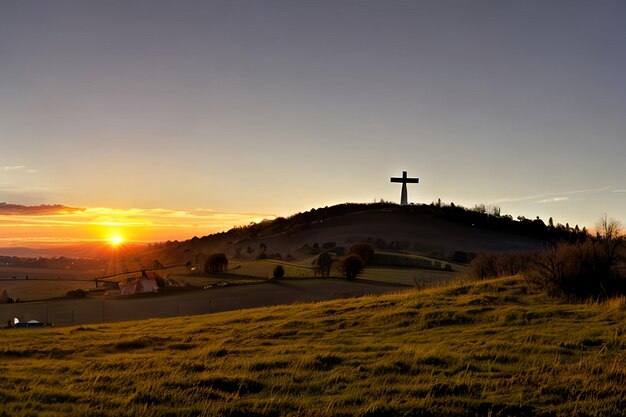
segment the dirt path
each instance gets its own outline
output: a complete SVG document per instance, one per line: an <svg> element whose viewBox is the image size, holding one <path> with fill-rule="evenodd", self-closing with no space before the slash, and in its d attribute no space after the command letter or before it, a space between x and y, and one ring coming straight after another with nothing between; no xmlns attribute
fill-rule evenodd
<svg viewBox="0 0 626 417"><path fill-rule="evenodd" d="M40 321L53 323L57 326L111 322L207 313L300 302L308 302L400 291L408 287L389 284L381 284L356 281L352 282L336 279L308 279L310 280L274 281L257 284L188 292L168 296L154 295L138 298L99 300L90 299L76 300L58 300L0 305L0 326L6 324L11 318L16 317L23 321L34 319Z"/></svg>

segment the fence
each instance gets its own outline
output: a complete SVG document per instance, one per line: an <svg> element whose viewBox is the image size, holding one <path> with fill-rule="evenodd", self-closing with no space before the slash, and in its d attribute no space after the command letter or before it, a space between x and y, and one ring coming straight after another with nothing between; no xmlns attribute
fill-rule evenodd
<svg viewBox="0 0 626 417"><path fill-rule="evenodd" d="M55 302L45 303L21 303L0 305L0 326L7 324L9 320L16 317L21 321L35 320L57 326L63 326L148 319L152 318L202 314L220 310L220 303L215 303L211 299L168 302L167 298L162 298L160 303L156 303L152 300L134 300L130 303L126 301L110 300L81 302L81 301L59 303ZM215 304L218 310L214 309Z"/></svg>

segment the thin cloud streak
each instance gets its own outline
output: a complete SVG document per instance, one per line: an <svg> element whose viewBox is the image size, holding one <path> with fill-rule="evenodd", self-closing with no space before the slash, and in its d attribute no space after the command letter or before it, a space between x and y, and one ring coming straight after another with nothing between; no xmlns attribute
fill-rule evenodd
<svg viewBox="0 0 626 417"><path fill-rule="evenodd" d="M537 204L552 203L556 202L560 202L569 200L569 198L567 197L557 197L553 198L536 201Z"/></svg>
<svg viewBox="0 0 626 417"><path fill-rule="evenodd" d="M568 195L589 194L596 193L604 191L609 191L610 187L604 187L594 189L574 190L570 191L549 193L536 195L532 195L520 197L502 198L494 201L494 203L500 203L519 202L536 200L536 203L547 201L561 196Z"/></svg>
<svg viewBox="0 0 626 417"><path fill-rule="evenodd" d="M23 166L25 165L16 165L14 166L5 166L4 169L6 171L13 171L22 170L27 167Z"/></svg>

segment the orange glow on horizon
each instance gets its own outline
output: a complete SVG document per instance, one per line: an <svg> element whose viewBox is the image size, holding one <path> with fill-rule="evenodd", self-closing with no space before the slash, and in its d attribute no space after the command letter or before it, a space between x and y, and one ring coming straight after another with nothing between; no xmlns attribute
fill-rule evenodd
<svg viewBox="0 0 626 417"><path fill-rule="evenodd" d="M191 239L195 236L203 236L228 230L234 226L245 225L251 222L258 222L266 218L273 219L276 215L261 213L228 213L204 209L180 210L156 208L152 209L121 209L101 208L89 208L73 212L62 211L35 215L26 213L5 215L0 211L0 247L40 247L78 242L101 242L110 247L120 247L131 243L144 243Z"/></svg>

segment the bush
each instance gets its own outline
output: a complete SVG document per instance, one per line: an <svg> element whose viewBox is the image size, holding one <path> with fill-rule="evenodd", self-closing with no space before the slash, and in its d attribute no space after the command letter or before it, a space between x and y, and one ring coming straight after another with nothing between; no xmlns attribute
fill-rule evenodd
<svg viewBox="0 0 626 417"><path fill-rule="evenodd" d="M359 257L364 265L370 265L374 260L374 256L375 254L373 248L369 244L365 243L359 243L352 245L349 249L348 254L355 255Z"/></svg>
<svg viewBox="0 0 626 417"><path fill-rule="evenodd" d="M77 290L72 290L67 292L66 295L66 297L71 298L85 298L87 297L87 293L85 290L79 289L75 289Z"/></svg>
<svg viewBox="0 0 626 417"><path fill-rule="evenodd" d="M216 273L223 272L227 269L228 263L228 259L224 253L214 253L210 255L205 263L204 272L212 273Z"/></svg>
<svg viewBox="0 0 626 417"><path fill-rule="evenodd" d="M621 232L621 223L605 216L596 224L597 234L595 238L576 243L563 243L555 244L535 257L525 275L526 280L532 285L547 292L550 296L565 297L571 299L583 300L590 297L605 299L615 295L626 294L626 283L618 268L619 264L623 259L620 252L624 249L624 237Z"/></svg>
<svg viewBox="0 0 626 417"><path fill-rule="evenodd" d="M626 284L616 269L611 257L607 257L606 246L600 241L588 241L581 244L575 244L561 243L553 246L537 255L524 275L527 282L536 288L547 292L549 296L571 298L581 300L591 297L604 299L617 294L625 294Z"/></svg>
<svg viewBox="0 0 626 417"><path fill-rule="evenodd" d="M476 257L470 262L467 271L469 277L475 279L483 279L514 275L522 273L526 271L532 259L532 254L525 252L513 252L511 253L499 253L481 254Z"/></svg>
<svg viewBox="0 0 626 417"><path fill-rule="evenodd" d="M273 277L277 279L279 279L283 277L285 273L284 269L282 265L276 265L273 270Z"/></svg>
<svg viewBox="0 0 626 417"><path fill-rule="evenodd" d="M350 255L343 259L342 264L342 269L343 273L348 280L354 280L362 271L364 266L362 261L360 257L355 255Z"/></svg>

